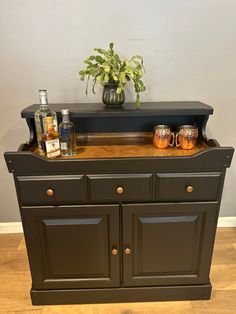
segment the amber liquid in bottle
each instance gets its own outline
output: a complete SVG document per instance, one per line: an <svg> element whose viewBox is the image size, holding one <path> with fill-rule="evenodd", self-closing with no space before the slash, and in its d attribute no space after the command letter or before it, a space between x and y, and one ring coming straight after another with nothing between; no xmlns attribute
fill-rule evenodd
<svg viewBox="0 0 236 314"><path fill-rule="evenodd" d="M42 146L45 153L48 158L53 158L59 156L60 156L60 147L59 132L56 131L54 125L54 118L50 116L51 117L45 117L45 127L46 131L42 136Z"/></svg>

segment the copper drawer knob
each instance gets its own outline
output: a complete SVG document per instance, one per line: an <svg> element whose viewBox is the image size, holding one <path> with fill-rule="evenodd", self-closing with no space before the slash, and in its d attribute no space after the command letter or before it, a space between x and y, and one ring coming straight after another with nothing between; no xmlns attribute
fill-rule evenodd
<svg viewBox="0 0 236 314"><path fill-rule="evenodd" d="M131 254L131 249L129 248L125 248L124 253L127 255Z"/></svg>
<svg viewBox="0 0 236 314"><path fill-rule="evenodd" d="M115 255L119 254L118 253L118 250L115 248L112 249L112 254Z"/></svg>
<svg viewBox="0 0 236 314"><path fill-rule="evenodd" d="M117 194L123 194L124 190L124 188L120 186L116 188L116 190Z"/></svg>
<svg viewBox="0 0 236 314"><path fill-rule="evenodd" d="M52 196L54 195L54 190L52 189L48 189L46 193L47 193L47 195L51 197Z"/></svg>
<svg viewBox="0 0 236 314"><path fill-rule="evenodd" d="M186 191L189 193L193 192L193 187L191 186L187 186Z"/></svg>

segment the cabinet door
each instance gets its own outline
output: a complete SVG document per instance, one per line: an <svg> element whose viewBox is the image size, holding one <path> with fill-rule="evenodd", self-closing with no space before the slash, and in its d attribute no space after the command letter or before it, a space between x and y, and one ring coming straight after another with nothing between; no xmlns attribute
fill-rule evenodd
<svg viewBox="0 0 236 314"><path fill-rule="evenodd" d="M187 284L201 284L209 282L209 272L216 228L218 209L218 204L215 202L207 203L191 203L139 204L133 205L129 204L123 205L123 242L124 246L123 259L123 280L124 286L141 286Z"/></svg>
<svg viewBox="0 0 236 314"><path fill-rule="evenodd" d="M118 205L104 205L92 206L84 205L86 206L50 207L22 207L23 223L25 234L33 282L33 288L38 289L82 288L99 287L115 287L119 286L119 254L112 254L113 249L119 247L119 209Z"/></svg>

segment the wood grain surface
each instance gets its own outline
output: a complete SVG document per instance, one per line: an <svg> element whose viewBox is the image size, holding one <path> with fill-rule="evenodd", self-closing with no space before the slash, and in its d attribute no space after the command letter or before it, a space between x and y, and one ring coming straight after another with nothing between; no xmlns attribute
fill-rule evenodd
<svg viewBox="0 0 236 314"><path fill-rule="evenodd" d="M191 156L196 154L204 150L208 147L206 143L200 142L192 149L187 150L175 147L171 147L163 149L159 149L154 147L152 143L152 134L148 133L142 133L139 135L134 133L121 136L121 134L113 133L115 134L106 134L82 136L76 139L79 144L76 148L76 155L69 157L58 157L57 159L74 159L113 158L121 158L144 157L150 157L173 156L173 157L180 156ZM40 152L37 147L33 149L33 152L42 156L45 157L45 154Z"/></svg>
<svg viewBox="0 0 236 314"><path fill-rule="evenodd" d="M166 313L171 314L231 314L236 313L236 228L218 228L211 270L211 281L213 285L213 291L211 299L207 301L198 301L158 302L106 304L65 305L61 306L32 306L31 303L29 293L31 286L31 281L24 239L23 234L0 234L0 314L16 313L49 314L69 314L73 313L84 314L160 314Z"/></svg>

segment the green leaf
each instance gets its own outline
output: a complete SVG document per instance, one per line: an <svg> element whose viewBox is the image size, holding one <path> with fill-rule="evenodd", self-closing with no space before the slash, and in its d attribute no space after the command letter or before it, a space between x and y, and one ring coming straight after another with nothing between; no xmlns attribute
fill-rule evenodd
<svg viewBox="0 0 236 314"><path fill-rule="evenodd" d="M97 61L95 62L99 62L97 63L102 64L105 60L100 56L96 56L95 60Z"/></svg>
<svg viewBox="0 0 236 314"><path fill-rule="evenodd" d="M114 44L112 43L111 44L110 42L109 47L112 51L113 49Z"/></svg>
<svg viewBox="0 0 236 314"><path fill-rule="evenodd" d="M118 77L116 75L112 75L113 79L116 81L118 81Z"/></svg>
<svg viewBox="0 0 236 314"><path fill-rule="evenodd" d="M121 64L121 61L118 55L119 54L114 54L114 58L117 63L120 64Z"/></svg>
<svg viewBox="0 0 236 314"><path fill-rule="evenodd" d="M125 72L121 72L120 75L120 77L119 78L121 83L124 84L126 83L126 73Z"/></svg>
<svg viewBox="0 0 236 314"><path fill-rule="evenodd" d="M92 55L86 59L88 60L86 61L91 61L95 59L96 57L93 55Z"/></svg>
<svg viewBox="0 0 236 314"><path fill-rule="evenodd" d="M122 92L122 88L120 87L118 87L116 91L118 95L119 94Z"/></svg>
<svg viewBox="0 0 236 314"><path fill-rule="evenodd" d="M143 57L139 55L135 55L132 59L135 59L136 58L142 61L143 61Z"/></svg>
<svg viewBox="0 0 236 314"><path fill-rule="evenodd" d="M107 51L103 49L99 48L94 48L94 52L95 51L101 54L107 55Z"/></svg>

